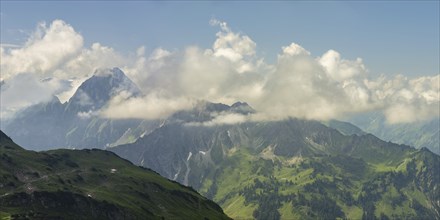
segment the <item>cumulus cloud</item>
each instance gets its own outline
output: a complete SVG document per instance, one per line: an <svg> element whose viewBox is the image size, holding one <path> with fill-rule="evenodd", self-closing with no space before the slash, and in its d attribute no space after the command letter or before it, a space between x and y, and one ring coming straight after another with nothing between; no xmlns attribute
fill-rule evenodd
<svg viewBox="0 0 440 220"><path fill-rule="evenodd" d="M93 113L102 117L117 118L141 118L146 119L165 118L176 111L191 108L196 100L204 100L229 104L239 101L246 101L259 112L253 116L227 115L216 115L213 120L204 125L239 123L245 120L278 120L290 117L323 120L343 118L353 114L371 111L382 111L389 123L406 123L439 117L439 75L414 78L409 78L402 76L371 78L361 58L352 60L346 59L337 51L330 50L321 55L314 55L296 42L282 47L275 63L271 64L265 62L263 57L257 56L257 44L246 34L233 31L226 22L213 19L209 23L219 28L211 48L202 48L195 46L190 46L180 50L171 51L164 48L157 48L151 54L147 54L144 47L140 47L130 55L123 55L111 48L96 42L89 48L83 47L83 38L71 26L60 20L53 21L49 26L43 23L39 24L35 32L22 47L1 47L1 58L2 78L7 86L2 86L2 106L5 95L10 100L21 99L12 95L12 87L15 79L22 72L32 73L37 87L40 82L38 77L49 76L63 82L68 82L68 86L49 86L47 91L40 93L46 98L55 93L62 100L67 100L75 91L78 86L98 68L119 67L142 89L143 96L131 97L123 92L114 97L105 108ZM17 106L33 103L30 96L22 99L23 103ZM89 117L93 112L82 112L79 117Z"/></svg>
<svg viewBox="0 0 440 220"><path fill-rule="evenodd" d="M279 55L279 59L282 59L289 56L305 55L306 56L310 55L310 52L305 49L299 45L295 43L292 43L288 46L282 47L282 54Z"/></svg>
<svg viewBox="0 0 440 220"><path fill-rule="evenodd" d="M78 98L77 103L82 106L92 106L94 105L93 101L88 94L81 89L80 88L77 92L77 96L76 97Z"/></svg>
<svg viewBox="0 0 440 220"><path fill-rule="evenodd" d="M255 59L256 49L256 44L249 36L233 32L229 27L226 22L220 21L215 19L211 19L210 24L214 26L219 26L221 30L216 34L217 38L214 43L211 50L206 50L206 54L212 55L215 57L224 58L233 62L229 65L233 65L239 73L241 73L254 70L252 63L252 60Z"/></svg>
<svg viewBox="0 0 440 220"><path fill-rule="evenodd" d="M213 51L214 51L213 55L217 57L224 57L232 61L236 62L240 60L245 56L251 56L255 54L256 43L247 36L232 32L225 22L221 22L216 20L211 20L211 25L219 25L222 31L221 31L216 34L217 38L213 46Z"/></svg>
<svg viewBox="0 0 440 220"><path fill-rule="evenodd" d="M252 120L252 116L250 115L246 115L235 113L218 113L211 115L214 119L204 122L191 122L184 124L187 126L208 126L208 127L220 125L229 125L234 124L241 123Z"/></svg>
<svg viewBox="0 0 440 220"><path fill-rule="evenodd" d="M410 79L402 75L398 75L391 79L381 78L376 81L367 83L370 90L374 92L376 98L380 102L388 123L392 124L399 123L408 123L418 121L427 120L439 117L440 111L440 75Z"/></svg>
<svg viewBox="0 0 440 220"><path fill-rule="evenodd" d="M75 31L71 26L60 20L54 20L48 27L45 22L38 24L36 31L30 37L23 47L18 48L14 47L7 48L2 45L1 58L2 78L6 80L20 73L28 73L43 74L47 75L56 68L80 52L83 45L83 39L81 35L75 32Z"/></svg>
<svg viewBox="0 0 440 220"><path fill-rule="evenodd" d="M110 101L109 105L104 108L100 113L101 116L110 118L121 119L131 118L146 119L156 119L165 118L169 116L175 112L180 110L189 109L193 106L193 101L188 99L184 97L176 97L170 98L162 97L157 94L150 94L144 97L131 97L129 93L121 92Z"/></svg>
<svg viewBox="0 0 440 220"><path fill-rule="evenodd" d="M1 104L0 106L1 118L7 118L11 116L16 112L21 109L31 104L37 104L43 102L48 102L53 98L53 94L56 94L65 84L61 81L56 79L52 79L40 80L33 74L26 73L22 73L10 80L6 83L2 84L1 89Z"/></svg>
<svg viewBox="0 0 440 220"><path fill-rule="evenodd" d="M0 64L1 70L0 81L2 82L1 105L2 117L10 117L12 113L36 103L51 99L53 95L57 95L62 102L67 101L74 93L81 83L85 80L98 68L130 65L131 61L122 56L111 48L95 43L89 48L84 48L83 42L83 38L73 27L61 20L55 20L49 25L43 22L38 24L34 32L30 35L28 40L21 46L17 45L1 44ZM49 77L53 82L62 83L56 88L52 85L42 84L42 80ZM30 78L32 79L23 79L23 74ZM47 87L40 92L40 87ZM20 89L19 94L14 90Z"/></svg>
<svg viewBox="0 0 440 220"><path fill-rule="evenodd" d="M99 113L95 111L89 110L90 111L78 112L77 114L78 118L83 119L88 119L92 117L97 116Z"/></svg>
<svg viewBox="0 0 440 220"><path fill-rule="evenodd" d="M363 63L361 58L358 58L354 61L347 60L341 59L341 55L336 51L332 50L329 50L321 56L318 60L320 64L324 67L328 75L333 79L337 81L341 81L358 77L364 77L367 71Z"/></svg>

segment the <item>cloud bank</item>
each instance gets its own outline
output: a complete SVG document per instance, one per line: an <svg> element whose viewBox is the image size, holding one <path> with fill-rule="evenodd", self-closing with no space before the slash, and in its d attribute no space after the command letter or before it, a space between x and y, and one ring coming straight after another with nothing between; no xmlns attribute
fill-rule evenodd
<svg viewBox="0 0 440 220"><path fill-rule="evenodd" d="M52 77L52 85L49 90L40 93L42 102L54 94L66 101L77 88L95 69L118 66L141 88L145 96L132 98L123 93L113 98L107 106L98 113L103 117L116 118L141 118L148 119L163 118L179 110L191 108L196 99L229 104L239 101L246 101L259 112L252 120L278 120L290 117L321 120L338 119L369 111L382 111L389 123L407 123L435 118L439 117L440 97L439 93L440 75L410 78L400 75L389 77L382 76L375 79L369 77L367 68L361 59L347 60L337 51L330 50L316 57L300 45L295 43L282 47L275 63L266 63L263 57L257 56L257 44L249 36L232 30L226 22L213 19L209 24L220 27L211 48L202 48L195 46L189 46L180 50L170 51L159 47L150 54L146 54L143 45L131 55L123 55L112 48L95 43L89 48L83 46L83 37L64 21L56 20L49 25L42 23L38 25L34 33L24 45L19 47L1 47L2 88L2 113L5 109L20 108L33 103L32 91L19 97L11 95L23 75L32 75L35 86L45 82L34 80L44 77ZM211 123L220 124L246 120L236 115L220 115ZM27 85L18 85L20 89L34 88ZM89 113L82 113L80 117L87 117Z"/></svg>

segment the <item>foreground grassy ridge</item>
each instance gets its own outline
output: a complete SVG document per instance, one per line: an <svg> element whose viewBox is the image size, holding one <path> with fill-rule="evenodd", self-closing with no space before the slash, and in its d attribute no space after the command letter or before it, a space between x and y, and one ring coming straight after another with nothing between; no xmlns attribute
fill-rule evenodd
<svg viewBox="0 0 440 220"><path fill-rule="evenodd" d="M182 219L228 219L220 207L213 202L201 196L192 189L166 179L150 170L132 165L129 161L121 159L113 153L100 150L55 150L44 152L27 151L16 145L2 133L0 144L0 214L1 218L18 217L43 218L60 217L70 219L86 218L95 219Z"/></svg>

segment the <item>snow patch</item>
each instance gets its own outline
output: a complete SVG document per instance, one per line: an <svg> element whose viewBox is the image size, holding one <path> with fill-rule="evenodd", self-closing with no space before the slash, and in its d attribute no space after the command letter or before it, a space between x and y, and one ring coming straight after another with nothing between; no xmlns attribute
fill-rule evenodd
<svg viewBox="0 0 440 220"><path fill-rule="evenodd" d="M173 180L176 180L178 176L180 173L181 169L179 168L178 172L175 174Z"/></svg>
<svg viewBox="0 0 440 220"><path fill-rule="evenodd" d="M147 131L146 131L140 135L140 138L142 138L146 135Z"/></svg>
<svg viewBox="0 0 440 220"><path fill-rule="evenodd" d="M188 186L188 180L189 174L191 170L190 166L188 165L190 164L189 161L192 155L192 152L189 152L189 153L186 164L186 172L184 178L183 185Z"/></svg>
<svg viewBox="0 0 440 220"><path fill-rule="evenodd" d="M187 161L189 161L192 155L192 152L189 152L189 154L187 158Z"/></svg>

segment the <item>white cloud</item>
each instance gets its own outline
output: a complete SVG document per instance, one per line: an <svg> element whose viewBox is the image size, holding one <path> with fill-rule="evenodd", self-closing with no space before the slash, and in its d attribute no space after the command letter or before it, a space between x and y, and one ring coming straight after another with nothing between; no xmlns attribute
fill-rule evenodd
<svg viewBox="0 0 440 220"><path fill-rule="evenodd" d="M1 96L2 102L2 116L12 116L6 112L12 113L41 101L48 100L54 95L58 96L62 102L66 101L71 97L82 82L88 77L98 68L118 66L124 66L130 63L129 60L120 55L111 48L103 46L98 43L93 44L90 48L83 48L83 37L78 33L68 24L60 20L54 20L49 26L44 23L39 23L36 29L23 46L13 47L2 45L0 61L1 71L0 81L4 82L5 86L2 90ZM42 92L38 92L41 85L40 81L50 76L55 81L63 82L59 88L49 87ZM18 96L13 92L16 86L19 86L18 80L23 80L22 73L33 75L31 80L20 83L27 86L20 86L22 96ZM14 102L6 101L12 99L16 100Z"/></svg>
<svg viewBox="0 0 440 220"><path fill-rule="evenodd" d="M53 79L44 80L44 81L38 79L34 74L23 73L18 75L1 86L1 99L0 110L2 119L10 117L19 110L32 104L36 104L49 101L53 98L53 95L63 87L63 83L59 80Z"/></svg>
<svg viewBox="0 0 440 220"><path fill-rule="evenodd" d="M228 125L246 122L247 121L252 120L252 117L249 115L245 115L234 113L222 113L213 115L213 119L209 121L203 122L190 122L185 124L185 125L190 126L208 126L206 127L221 125Z"/></svg>
<svg viewBox="0 0 440 220"><path fill-rule="evenodd" d="M407 123L424 120L427 120L439 117L440 112L440 75L410 79L401 75L398 75L390 80L383 77L374 82L368 82L368 88L375 93L375 97L380 102L388 123L392 124L399 123Z"/></svg>
<svg viewBox="0 0 440 220"><path fill-rule="evenodd" d="M60 20L54 20L49 27L44 23L40 23L34 33L25 44L22 48L10 48L6 51L2 45L1 58L2 78L6 80L20 73L33 73L46 75L50 75L53 70L61 65L69 59L79 53L83 44L83 39L81 35L75 32L71 26Z"/></svg>
<svg viewBox="0 0 440 220"><path fill-rule="evenodd" d="M92 100L87 93L80 89L77 91L77 95L76 97L78 98L77 103L82 106L93 106L93 104L94 104Z"/></svg>
<svg viewBox="0 0 440 220"><path fill-rule="evenodd" d="M81 78L89 77L97 69L109 68L117 66L123 66L127 64L128 60L118 53L112 48L104 46L99 43L93 43L91 48L83 48L79 54L71 59L64 63L64 65L57 69L53 74L58 77L63 78L69 78L69 79L74 77Z"/></svg>
<svg viewBox="0 0 440 220"><path fill-rule="evenodd" d="M63 103L67 101L72 97L79 87L84 80L84 78L73 78L66 81L69 82L69 87L67 87L64 89L59 92L61 93L56 94L56 95L61 102Z"/></svg>
<svg viewBox="0 0 440 220"><path fill-rule="evenodd" d="M151 94L145 97L131 97L130 99L130 94L125 92L121 92L110 101L109 105L105 107L100 113L101 116L111 118L122 119L127 118L150 119L154 119L165 118L177 111L190 108L193 106L193 102L187 98L181 97L182 98L175 97L171 98L162 97L157 94Z"/></svg>
<svg viewBox="0 0 440 220"><path fill-rule="evenodd" d="M108 106L99 113L102 117L121 118L163 118L179 110L190 108L194 100L204 100L229 104L239 101L246 101L260 113L244 120L274 120L292 117L323 120L344 117L351 114L370 111L383 111L389 123L403 123L430 119L439 116L439 75L410 79L403 76L370 78L362 59L348 60L335 50L330 50L317 58L300 45L295 43L282 47L276 63L270 65L264 61L264 57L257 57L257 44L246 34L234 32L225 22L213 19L209 23L220 28L211 48L206 49L193 46L180 50L170 51L159 47L150 54L146 54L145 47L141 46L130 55L123 55L111 48L96 42L89 48L83 48L82 36L69 25L62 21L56 19L48 28L44 23L40 24L30 39L21 47L1 47L2 78L7 86L2 86L2 106L4 106L4 100L15 100L14 109L34 103L31 99L32 95L28 88L43 89L40 100L47 100L54 92L63 100L67 100L81 83L97 69L118 66L142 89L146 96L130 98L124 92L112 99ZM28 82L36 84L17 87L28 91L24 98L14 94L12 87L19 78L21 71L34 74L33 79ZM242 121L243 117L236 115L218 115L211 123L218 124ZM54 77L54 82L69 82L67 86L48 86L45 91L40 84L39 77ZM81 116L87 117L90 112L83 112ZM2 107L3 112L8 107ZM9 101L6 106L11 105Z"/></svg>
<svg viewBox="0 0 440 220"><path fill-rule="evenodd" d="M214 57L222 57L228 60L233 62L235 64L229 64L235 66L239 73L253 70L252 63L251 61L255 58L256 50L256 43L248 36L233 32L228 26L226 22L223 22L213 19L209 23L214 26L220 26L221 30L216 34L217 38L213 44L212 51L208 50L206 53L210 54L211 52Z"/></svg>
<svg viewBox="0 0 440 220"><path fill-rule="evenodd" d="M83 119L88 119L97 115L98 115L98 112L90 110L89 111L79 112L77 114L78 118Z"/></svg>
<svg viewBox="0 0 440 220"><path fill-rule="evenodd" d="M281 58L282 58L286 56L292 56L303 55L307 56L310 55L310 52L306 50L302 47L299 45L295 43L292 43L288 46L282 47L282 49L283 53L278 57Z"/></svg>
<svg viewBox="0 0 440 220"><path fill-rule="evenodd" d="M361 58L358 58L354 61L349 60L341 59L341 55L336 51L332 50L329 50L318 59L319 63L325 68L328 75L332 78L337 81L341 81L354 78L360 76L365 76L367 71L363 63Z"/></svg>

